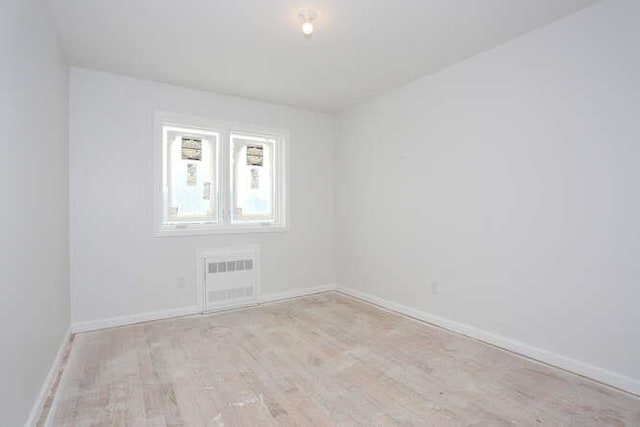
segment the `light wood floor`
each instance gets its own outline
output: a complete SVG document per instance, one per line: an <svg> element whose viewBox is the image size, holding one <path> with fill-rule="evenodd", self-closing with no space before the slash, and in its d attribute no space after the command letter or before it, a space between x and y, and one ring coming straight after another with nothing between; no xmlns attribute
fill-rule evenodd
<svg viewBox="0 0 640 427"><path fill-rule="evenodd" d="M563 426L640 426L640 400L628 394L434 327L391 313L333 292L223 314L168 320L77 335L57 395L53 426L81 426L126 425L135 426L388 425L460 426L542 425Z"/></svg>

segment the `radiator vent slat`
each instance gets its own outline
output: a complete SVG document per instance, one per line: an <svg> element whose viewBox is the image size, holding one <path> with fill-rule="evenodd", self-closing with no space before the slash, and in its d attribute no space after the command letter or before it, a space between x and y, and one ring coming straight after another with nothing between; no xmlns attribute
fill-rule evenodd
<svg viewBox="0 0 640 427"><path fill-rule="evenodd" d="M208 295L208 301L211 302L241 298L245 298L254 296L254 288L251 286L248 287L238 288L225 289L210 291Z"/></svg>
<svg viewBox="0 0 640 427"><path fill-rule="evenodd" d="M213 262L209 262L207 267L208 274L224 273L238 271L253 270L253 260L250 259L246 260L225 261Z"/></svg>

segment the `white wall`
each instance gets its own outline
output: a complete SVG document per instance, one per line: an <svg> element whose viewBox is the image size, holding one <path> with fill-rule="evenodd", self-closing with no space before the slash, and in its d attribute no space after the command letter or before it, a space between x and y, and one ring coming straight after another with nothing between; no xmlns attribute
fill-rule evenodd
<svg viewBox="0 0 640 427"><path fill-rule="evenodd" d="M67 69L56 42L56 37L50 25L45 5L40 0L12 0L3 2L0 21L1 95L2 184L0 196L1 239L3 252L1 257L0 340L2 347L0 354L0 425L17 426L25 423L51 368L69 325L68 200L67 172L68 156L67 122Z"/></svg>
<svg viewBox="0 0 640 427"><path fill-rule="evenodd" d="M618 385L640 390L640 130L640 1L613 0L604 2L375 99L340 117L336 150L336 252L338 284L617 373Z"/></svg>
<svg viewBox="0 0 640 427"><path fill-rule="evenodd" d="M257 244L261 250L261 290L266 294L333 283L334 275L332 250L333 228L333 210L332 145L334 134L334 122L331 116L103 73L73 68L70 73L70 160L72 313L73 323L192 306L196 300L196 249ZM290 232L188 237L153 237L153 184L152 155L154 110L290 129ZM180 278L185 278L185 287L179 288Z"/></svg>

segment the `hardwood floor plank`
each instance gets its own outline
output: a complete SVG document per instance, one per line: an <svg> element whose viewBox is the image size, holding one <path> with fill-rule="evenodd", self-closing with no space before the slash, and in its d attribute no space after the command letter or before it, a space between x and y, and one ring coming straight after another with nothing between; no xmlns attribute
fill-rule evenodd
<svg viewBox="0 0 640 427"><path fill-rule="evenodd" d="M424 323L418 322L336 293L327 293L232 312L154 322L76 335L60 382L52 426L215 426L378 425L487 426L514 425L640 426L640 398Z"/></svg>

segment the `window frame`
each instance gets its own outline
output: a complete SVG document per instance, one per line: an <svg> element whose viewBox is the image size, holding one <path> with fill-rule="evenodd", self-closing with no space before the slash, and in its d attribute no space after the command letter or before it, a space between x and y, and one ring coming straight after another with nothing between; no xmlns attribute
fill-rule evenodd
<svg viewBox="0 0 640 427"><path fill-rule="evenodd" d="M286 130L222 120L217 120L159 111L154 111L153 151L154 167L153 177L154 205L154 237L248 233L283 232L289 230L288 181L288 152L289 132ZM217 164L218 210L218 222L167 223L165 210L166 178L166 145L163 132L165 126L219 132ZM232 150L231 135L238 134L271 138L275 140L274 147L273 177L274 183L272 204L274 213L274 222L236 223L232 222L231 210L233 206L231 182L232 166Z"/></svg>
<svg viewBox="0 0 640 427"><path fill-rule="evenodd" d="M201 127L196 133L187 132L191 129L170 125L162 124L162 148L163 164L162 187L166 189L169 197L172 185L172 169L169 162L164 161L169 158L169 149L168 145L165 141L165 128L168 128L167 133L175 133L192 136L199 135L200 138L204 135L215 136L214 153L215 165L216 167L214 171L215 180L213 201L215 201L216 213L215 212L216 221L220 220L222 212L222 208L220 205L220 169L217 167L220 163L222 133L220 129L205 129ZM171 212L163 212L166 207L163 199L163 210L162 214L169 222L180 223L179 222L196 224L201 223L216 223L213 221L193 216L184 218L184 221L171 221ZM163 198L166 197L163 190Z"/></svg>

